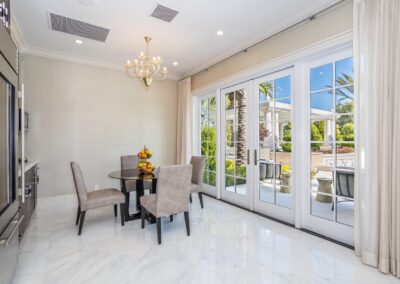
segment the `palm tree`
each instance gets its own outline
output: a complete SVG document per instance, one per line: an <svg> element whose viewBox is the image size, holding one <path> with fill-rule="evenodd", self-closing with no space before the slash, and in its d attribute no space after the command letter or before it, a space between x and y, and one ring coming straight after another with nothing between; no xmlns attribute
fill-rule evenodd
<svg viewBox="0 0 400 284"><path fill-rule="evenodd" d="M236 91L237 113L237 141L240 141L237 143L236 152L236 159L243 160L247 159L246 158L246 147L247 149L246 142L246 114L247 110L246 103L246 95L243 89L238 91Z"/></svg>
<svg viewBox="0 0 400 284"><path fill-rule="evenodd" d="M272 94L273 90L273 86L271 82L267 82L263 84L260 84L259 87L259 91L260 95L263 94L267 97L269 97L272 101L273 96Z"/></svg>
<svg viewBox="0 0 400 284"><path fill-rule="evenodd" d="M339 113L345 113L352 112L353 108L354 81L353 77L347 74L343 73L336 80L337 85L338 83L339 88L336 89L336 94L338 105L337 103L336 112ZM345 103L348 99L348 102L344 104L340 104L343 100Z"/></svg>

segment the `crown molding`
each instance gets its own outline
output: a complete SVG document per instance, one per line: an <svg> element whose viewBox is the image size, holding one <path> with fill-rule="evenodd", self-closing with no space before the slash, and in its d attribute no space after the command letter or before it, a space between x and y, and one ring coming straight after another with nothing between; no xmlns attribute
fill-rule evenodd
<svg viewBox="0 0 400 284"><path fill-rule="evenodd" d="M25 40L24 39L20 28L15 18L13 13L11 13L11 16L10 21L11 19L10 30L11 38L12 38L19 51L23 50L26 46Z"/></svg>
<svg viewBox="0 0 400 284"><path fill-rule="evenodd" d="M42 48L30 45L25 42L23 35L17 21L15 17L11 13L11 36L18 49L20 54L24 54L38 56L51 59L74 63L87 65L97 67L110 69L120 71L125 71L122 65L112 64L107 62L103 62L92 58L78 56L76 55L59 51ZM167 79L176 81L182 78L178 74L170 73L167 75Z"/></svg>
<svg viewBox="0 0 400 284"><path fill-rule="evenodd" d="M125 71L122 65L107 63L109 62L103 62L95 59L73 55L64 52L46 49L30 45L26 45L19 53L30 55L38 56L51 59L80 64L103 68L110 69L118 71L125 72ZM178 81L181 77L176 74L170 73L167 75L167 79Z"/></svg>

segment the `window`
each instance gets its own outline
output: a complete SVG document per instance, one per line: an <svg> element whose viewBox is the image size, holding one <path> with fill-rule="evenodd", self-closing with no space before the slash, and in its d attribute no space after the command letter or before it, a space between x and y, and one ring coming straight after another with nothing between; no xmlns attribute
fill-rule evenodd
<svg viewBox="0 0 400 284"><path fill-rule="evenodd" d="M350 57L318 66L310 69L310 117L311 124L310 128L311 140L310 146L311 152L311 214L326 219L347 225L353 226L354 220L354 147L354 108L353 59Z"/></svg>
<svg viewBox="0 0 400 284"><path fill-rule="evenodd" d="M216 101L216 97L212 97L205 99L201 100L201 133L200 137L201 141L201 155L205 156L207 161L205 170L204 179L204 183L212 186L216 186L216 133L217 116Z"/></svg>
<svg viewBox="0 0 400 284"><path fill-rule="evenodd" d="M292 107L291 98L291 76L285 76L259 84L259 98L258 102L259 106L259 162L260 166L259 197L260 200L288 208L292 208L292 158L291 154L292 148L292 128L291 111Z"/></svg>

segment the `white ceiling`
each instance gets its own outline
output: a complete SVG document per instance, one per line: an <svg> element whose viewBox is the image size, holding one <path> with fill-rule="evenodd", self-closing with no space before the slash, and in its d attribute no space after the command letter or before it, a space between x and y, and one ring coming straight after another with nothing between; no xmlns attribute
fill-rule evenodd
<svg viewBox="0 0 400 284"><path fill-rule="evenodd" d="M339 1L337 0L176 0L95 0L96 4L92 6L83 5L77 0L12 0L12 12L26 45L26 51L56 54L73 57L111 66L122 66L128 58L132 59L145 48L143 36L150 35L153 39L150 49L150 55L160 55L171 74L180 77L190 75L239 51L254 43L271 35ZM110 29L106 43L84 39L82 46L75 43L76 36L50 30L49 25L49 11ZM170 24L149 16L158 3L180 12ZM224 36L217 36L217 30L224 30ZM172 66L173 61L179 62L179 66Z"/></svg>

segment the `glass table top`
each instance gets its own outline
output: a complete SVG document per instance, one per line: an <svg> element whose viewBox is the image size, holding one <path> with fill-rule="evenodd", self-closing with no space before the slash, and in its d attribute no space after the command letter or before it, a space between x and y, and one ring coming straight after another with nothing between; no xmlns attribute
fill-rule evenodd
<svg viewBox="0 0 400 284"><path fill-rule="evenodd" d="M156 168L153 173L145 173L147 174L140 173L138 169L130 169L126 170L120 170L109 173L108 175L110 178L126 180L150 180L157 179L158 175L157 170Z"/></svg>

